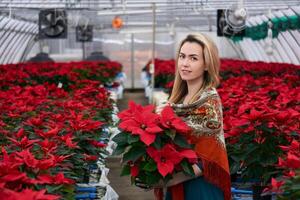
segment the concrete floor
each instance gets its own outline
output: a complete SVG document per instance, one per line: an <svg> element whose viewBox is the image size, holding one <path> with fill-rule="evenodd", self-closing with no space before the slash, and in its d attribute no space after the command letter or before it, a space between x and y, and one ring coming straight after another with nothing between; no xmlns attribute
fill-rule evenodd
<svg viewBox="0 0 300 200"><path fill-rule="evenodd" d="M154 200L154 198L153 191L149 191L147 192L133 185L131 185L130 178L131 177L127 176L120 177L121 169L120 157L109 157L106 162L107 166L110 170L108 176L109 181L110 179L110 184L113 189L117 192L119 196L119 200ZM125 110L128 106L128 100L132 100L137 103L143 105L147 105L149 100L145 97L143 89L138 91L125 91L123 98L123 99L119 100L117 104L120 111Z"/></svg>

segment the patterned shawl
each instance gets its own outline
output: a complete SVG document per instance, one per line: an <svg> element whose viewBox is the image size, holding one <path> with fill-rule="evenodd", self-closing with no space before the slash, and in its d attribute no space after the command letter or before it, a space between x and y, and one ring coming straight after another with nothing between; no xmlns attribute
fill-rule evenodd
<svg viewBox="0 0 300 200"><path fill-rule="evenodd" d="M183 105L185 104L171 104L176 114L182 118L194 131L186 137L195 145L195 149L202 163L203 173L204 179L220 188L223 192L224 196L224 200L231 200L231 190L230 175L227 155L224 138L223 127L223 121L221 100L215 88L206 88L201 94L197 101L191 104ZM183 184L180 184L169 188L172 194L172 200L184 200L183 191Z"/></svg>

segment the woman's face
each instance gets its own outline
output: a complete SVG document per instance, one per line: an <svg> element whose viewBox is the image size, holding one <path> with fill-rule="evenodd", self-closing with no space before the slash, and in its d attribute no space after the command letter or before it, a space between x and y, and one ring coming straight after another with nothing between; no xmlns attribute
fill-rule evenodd
<svg viewBox="0 0 300 200"><path fill-rule="evenodd" d="M203 76L205 69L203 55L203 50L202 46L197 43L193 42L185 42L181 48L179 53L178 62L178 70L180 75L182 79L188 82L193 82L197 81L202 82L203 80Z"/></svg>

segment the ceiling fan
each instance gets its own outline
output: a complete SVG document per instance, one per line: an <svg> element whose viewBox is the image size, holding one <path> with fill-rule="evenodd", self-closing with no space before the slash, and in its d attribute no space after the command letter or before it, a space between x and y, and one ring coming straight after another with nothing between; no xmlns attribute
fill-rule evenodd
<svg viewBox="0 0 300 200"><path fill-rule="evenodd" d="M218 10L218 29L219 29L221 33L217 35L222 35L229 36L241 34L241 33L246 27L247 11L245 7L244 6L244 1L242 0L238 0L236 4L234 4L230 5L227 9L223 10Z"/></svg>

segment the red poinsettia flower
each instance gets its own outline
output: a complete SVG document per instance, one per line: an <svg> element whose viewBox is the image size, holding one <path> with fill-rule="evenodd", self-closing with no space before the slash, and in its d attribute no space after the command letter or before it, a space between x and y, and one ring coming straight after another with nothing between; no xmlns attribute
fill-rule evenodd
<svg viewBox="0 0 300 200"><path fill-rule="evenodd" d="M122 121L119 125L120 128L126 131L132 132L132 134L139 135L142 142L143 142L147 145L148 145L152 144L155 140L156 138L156 134L162 132L162 129L158 126L158 122L159 116L156 114L146 111L142 112L136 112L134 118L128 120Z"/></svg>
<svg viewBox="0 0 300 200"><path fill-rule="evenodd" d="M133 101L129 101L128 105L128 109L125 110L119 113L118 114L117 116L123 121L135 118L135 114L138 112L142 112L144 113L148 112L152 113L154 111L155 107L154 105L148 105L143 107L143 106L137 104Z"/></svg>
<svg viewBox="0 0 300 200"><path fill-rule="evenodd" d="M101 128L101 127L104 123L100 121L96 121L89 119L83 119L83 115L81 114L76 114L72 112L71 113L75 119L71 120L70 121L70 125L73 130L78 131L89 131Z"/></svg>
<svg viewBox="0 0 300 200"><path fill-rule="evenodd" d="M7 138L10 140L16 145L23 149L27 148L34 144L35 143L41 141L38 139L34 140L30 140L26 137L28 136L26 136L22 138L21 141L18 141L12 138Z"/></svg>
<svg viewBox="0 0 300 200"><path fill-rule="evenodd" d="M260 121L270 117L270 116L274 114L270 113L272 114L269 113L266 113L266 110L261 111L257 111L257 110L252 108L250 111L251 112L247 115L245 115L242 117L251 121Z"/></svg>
<svg viewBox="0 0 300 200"><path fill-rule="evenodd" d="M174 129L180 133L187 133L191 131L191 129L182 119L175 115L174 111L173 110L170 106L167 106L162 110L161 114L161 118L160 119L161 123L165 128Z"/></svg>
<svg viewBox="0 0 300 200"><path fill-rule="evenodd" d="M151 158L153 158L156 163L157 163L157 167L160 174L164 177L168 174L171 174L175 168L173 167L182 161L183 157L180 153L176 151L172 145L168 144L166 144L162 149L158 150L153 147L149 147L147 148L147 152Z"/></svg>
<svg viewBox="0 0 300 200"><path fill-rule="evenodd" d="M8 155L8 154L4 147L2 147L2 155L0 165L0 176L4 175L5 174L13 171L18 170L19 166L21 166L23 163L23 161L21 161L17 160L15 155L13 153Z"/></svg>
<svg viewBox="0 0 300 200"><path fill-rule="evenodd" d="M72 134L66 134L68 135L61 136L60 139L65 142L65 143L68 147L72 149L75 148L79 148L77 144L77 142L73 142L74 137L72 137Z"/></svg>
<svg viewBox="0 0 300 200"><path fill-rule="evenodd" d="M93 140L91 140L90 143L94 146L98 148L103 148L107 146L108 145L102 142L100 142Z"/></svg>
<svg viewBox="0 0 300 200"><path fill-rule="evenodd" d="M37 178L39 180L39 184L73 184L76 182L73 180L65 177L63 173L59 173L54 176L52 176L48 174L39 175Z"/></svg>
<svg viewBox="0 0 300 200"><path fill-rule="evenodd" d="M54 152L57 148L58 147L56 143L52 141L50 141L47 139L44 140L39 142L39 144L44 152L48 154L49 153Z"/></svg>
<svg viewBox="0 0 300 200"><path fill-rule="evenodd" d="M36 168L41 170L45 170L58 165L58 162L56 162L55 158L56 157L50 154L49 158L44 159L42 160L38 160L38 162Z"/></svg>
<svg viewBox="0 0 300 200"><path fill-rule="evenodd" d="M38 191L34 191L30 189L25 189L20 192L16 192L12 190L4 189L5 190L0 190L0 195L3 199L8 200L21 200L19 199L26 200L56 200L60 199L60 196L56 195L45 194L46 192L46 190L45 189Z"/></svg>
<svg viewBox="0 0 300 200"><path fill-rule="evenodd" d="M186 149L179 151L180 155L185 158L186 158L192 163L196 163L198 158L198 157L195 151L194 151L190 149Z"/></svg>
<svg viewBox="0 0 300 200"><path fill-rule="evenodd" d="M136 177L139 173L139 169L137 165L132 165L130 168L130 172L132 177Z"/></svg>
<svg viewBox="0 0 300 200"><path fill-rule="evenodd" d="M61 129L61 127L55 126L54 128L50 128L49 130L45 132L41 131L37 132L41 137L45 138L49 138L57 136L59 132Z"/></svg>
<svg viewBox="0 0 300 200"><path fill-rule="evenodd" d="M300 169L300 160L299 156L296 156L295 154L288 152L287 156L286 165L290 168L296 169Z"/></svg>
<svg viewBox="0 0 300 200"><path fill-rule="evenodd" d="M288 146L284 146L280 145L280 148L284 151L292 150L299 151L300 154L300 142L299 142L295 140L294 140L290 143L292 144Z"/></svg>
<svg viewBox="0 0 300 200"><path fill-rule="evenodd" d="M69 154L67 155L51 155L49 156L53 157L54 161L54 163L60 163L64 161L66 159L72 156L74 154Z"/></svg>
<svg viewBox="0 0 300 200"><path fill-rule="evenodd" d="M24 124L26 124L32 126L41 126L43 122L43 118L39 116L40 117L31 118L27 120Z"/></svg>
<svg viewBox="0 0 300 200"><path fill-rule="evenodd" d="M174 84L174 81L172 81L168 82L165 86L165 88L172 88Z"/></svg>
<svg viewBox="0 0 300 200"><path fill-rule="evenodd" d="M98 156L93 155L83 154L84 158L84 160L89 161L96 161L98 158Z"/></svg>
<svg viewBox="0 0 300 200"><path fill-rule="evenodd" d="M18 138L23 137L24 133L24 129L22 128L20 128L16 134L17 139Z"/></svg>
<svg viewBox="0 0 300 200"><path fill-rule="evenodd" d="M35 168L37 167L38 161L30 151L30 149L28 148L26 149L25 149L20 152L16 152L16 155L19 157L16 157L16 160L23 161L28 167Z"/></svg>
<svg viewBox="0 0 300 200"><path fill-rule="evenodd" d="M282 190L280 189L282 185L284 185L285 182L283 181L277 181L276 179L272 178L271 181L272 191L277 192L282 192Z"/></svg>
<svg viewBox="0 0 300 200"><path fill-rule="evenodd" d="M25 180L28 179L27 175L26 173L14 170L9 173L5 175L0 178L0 182L8 183L9 182L14 182L16 181L21 183Z"/></svg>

